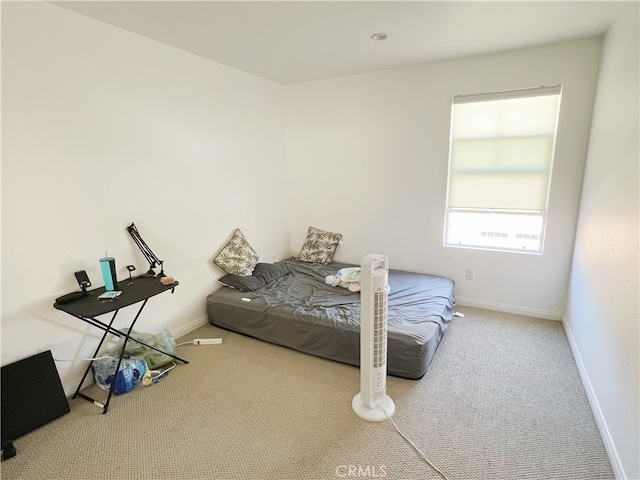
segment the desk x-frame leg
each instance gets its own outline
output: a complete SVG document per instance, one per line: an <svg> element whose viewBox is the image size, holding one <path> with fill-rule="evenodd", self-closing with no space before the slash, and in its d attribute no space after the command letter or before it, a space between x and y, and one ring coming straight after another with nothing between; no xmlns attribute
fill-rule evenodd
<svg viewBox="0 0 640 480"><path fill-rule="evenodd" d="M104 333L93 355L94 359L97 356L108 334L114 335L118 337L124 337L124 340L106 402L103 404L84 394L80 390L84 382L92 367L93 361L91 361L84 374L72 398L80 397L102 407L104 415L107 412L111 397L115 388L117 374L120 370L121 365L128 340L131 340L161 353L169 356L185 364L190 363L179 357L147 344L130 336L134 326L146 304L149 299L144 299L127 332L123 332L112 326L120 309L115 310L109 323L105 324L94 317L87 317L79 315L74 315L75 317L104 331Z"/></svg>

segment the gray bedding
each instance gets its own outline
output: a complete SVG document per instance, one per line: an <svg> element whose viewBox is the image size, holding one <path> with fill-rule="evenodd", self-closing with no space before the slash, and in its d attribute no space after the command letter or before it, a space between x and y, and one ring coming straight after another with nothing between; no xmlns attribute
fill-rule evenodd
<svg viewBox="0 0 640 480"><path fill-rule="evenodd" d="M326 276L333 275L342 267L355 266L335 262L324 266L289 259L278 263L287 269L289 273L253 291L245 292L224 286L207 297L207 312L210 323L217 326L310 354L355 366L359 365L360 338L359 334L360 312L360 293L350 291L345 288L327 285L324 280ZM419 379L425 374L440 341L453 315L455 302L453 281L443 277L393 270L389 271L390 293L388 297L388 355L387 370L390 375L412 379Z"/></svg>

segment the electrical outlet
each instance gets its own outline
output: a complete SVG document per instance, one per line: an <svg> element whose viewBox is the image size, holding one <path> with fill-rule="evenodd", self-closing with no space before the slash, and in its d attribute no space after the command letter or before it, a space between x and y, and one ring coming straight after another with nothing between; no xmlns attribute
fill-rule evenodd
<svg viewBox="0 0 640 480"><path fill-rule="evenodd" d="M474 280L474 269L470 268L466 268L465 272L465 276L466 280Z"/></svg>

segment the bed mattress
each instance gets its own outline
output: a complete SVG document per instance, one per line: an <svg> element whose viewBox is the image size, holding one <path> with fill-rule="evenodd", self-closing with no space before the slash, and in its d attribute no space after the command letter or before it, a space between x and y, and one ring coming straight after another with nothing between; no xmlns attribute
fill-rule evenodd
<svg viewBox="0 0 640 480"><path fill-rule="evenodd" d="M325 278L350 265L336 262L322 266L290 259L279 263L287 268L289 273L254 291L246 292L224 286L207 296L207 311L210 324L320 357L356 366L360 364L360 293L326 284ZM453 281L443 277L396 270L389 270L387 371L390 375L412 379L421 378L426 372L441 339L453 315L455 302Z"/></svg>

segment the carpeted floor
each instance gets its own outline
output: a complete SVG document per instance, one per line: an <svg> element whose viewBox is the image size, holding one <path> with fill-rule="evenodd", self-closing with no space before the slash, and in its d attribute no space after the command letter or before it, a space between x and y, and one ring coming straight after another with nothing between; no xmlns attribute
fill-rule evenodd
<svg viewBox="0 0 640 480"><path fill-rule="evenodd" d="M178 354L191 362L177 367L160 383L113 398L107 414L83 399L70 400L71 413L15 441L17 456L1 463L1 479L168 479L336 479L345 478L442 479L396 431L390 421L369 423L357 417L351 409L351 399L359 390L359 369L310 356L206 325L183 338L223 337L223 345L178 346ZM602 480L614 476L560 323L478 309L458 307L467 316L453 320L428 371L420 381L388 378L387 391L396 404L394 419L401 429L450 480L493 479ZM95 397L103 393L95 387L89 387Z"/></svg>

